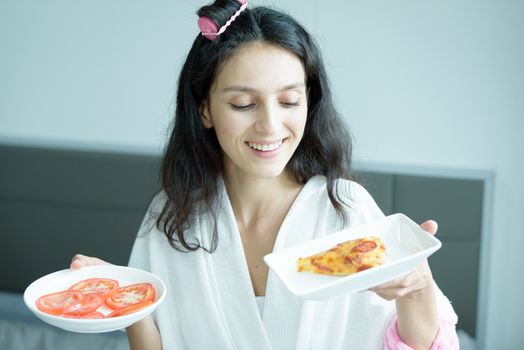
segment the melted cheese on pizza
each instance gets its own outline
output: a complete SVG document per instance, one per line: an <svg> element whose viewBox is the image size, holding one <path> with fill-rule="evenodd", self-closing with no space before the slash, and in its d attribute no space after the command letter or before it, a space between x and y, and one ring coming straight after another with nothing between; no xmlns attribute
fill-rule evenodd
<svg viewBox="0 0 524 350"><path fill-rule="evenodd" d="M321 274L344 276L348 275L380 265L384 262L386 255L385 246L379 237L372 236L339 243L334 247L330 249L308 257L298 259L297 264L297 270L300 272L311 272Z"/></svg>

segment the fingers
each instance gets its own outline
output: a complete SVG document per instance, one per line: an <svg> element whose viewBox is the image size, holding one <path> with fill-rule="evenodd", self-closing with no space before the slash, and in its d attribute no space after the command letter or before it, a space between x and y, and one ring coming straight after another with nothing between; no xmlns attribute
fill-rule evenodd
<svg viewBox="0 0 524 350"><path fill-rule="evenodd" d="M381 297L387 300L394 300L399 298L404 297L412 293L420 290L426 287L426 283L421 280L417 280L412 281L406 280L402 280L395 284L387 284L391 287L386 287L383 285L369 289L374 292Z"/></svg>
<svg viewBox="0 0 524 350"><path fill-rule="evenodd" d="M75 254L72 259L70 265L70 269L75 270L81 268L85 266L101 265L110 264L100 259L95 257L91 257L80 254Z"/></svg>
<svg viewBox="0 0 524 350"><path fill-rule="evenodd" d="M392 280L369 289L369 290L374 292L381 297L387 300L392 300L407 296L408 295L424 288L432 281L432 275L427 260L423 262L412 271L403 277ZM432 235L435 235L438 229L438 225L436 221L432 220L427 220L419 226Z"/></svg>
<svg viewBox="0 0 524 350"><path fill-rule="evenodd" d="M426 287L432 280L432 276L427 262L424 262L408 274L404 276L384 283L369 289L369 290L374 292L381 297L387 300L392 300L409 295Z"/></svg>
<svg viewBox="0 0 524 350"><path fill-rule="evenodd" d="M428 220L426 221L420 225L422 229L423 229L432 235L434 235L436 234L438 229L438 225L436 221L432 220Z"/></svg>
<svg viewBox="0 0 524 350"><path fill-rule="evenodd" d="M392 300L401 297L410 293L420 288L419 284L420 284L414 272L411 273L402 278L398 278L388 282L381 284L369 289L374 292L383 298L387 300Z"/></svg>

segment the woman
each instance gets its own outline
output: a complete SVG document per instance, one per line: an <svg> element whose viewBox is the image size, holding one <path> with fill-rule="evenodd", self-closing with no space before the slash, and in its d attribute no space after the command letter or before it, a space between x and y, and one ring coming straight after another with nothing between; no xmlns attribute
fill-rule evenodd
<svg viewBox="0 0 524 350"><path fill-rule="evenodd" d="M249 9L245 0L219 0L198 10L200 31L194 42L179 77L175 123L163 160L163 191L155 197L146 215L132 251L130 265L151 271L161 277L168 285L168 295L155 314L127 328L132 349L430 349L459 349L455 331L456 316L447 299L434 284L427 261L406 276L364 292L328 301L303 301L294 297L262 262L264 255L352 226L382 218L383 214L363 188L350 180L350 137L334 107L319 50L307 32L291 16L263 7ZM103 263L100 259L75 255L71 268ZM436 233L436 223L429 221L421 226L432 233Z"/></svg>

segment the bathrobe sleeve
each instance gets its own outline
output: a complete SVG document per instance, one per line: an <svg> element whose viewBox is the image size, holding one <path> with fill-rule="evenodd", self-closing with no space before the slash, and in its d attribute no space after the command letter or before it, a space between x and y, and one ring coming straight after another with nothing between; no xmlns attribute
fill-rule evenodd
<svg viewBox="0 0 524 350"><path fill-rule="evenodd" d="M459 350L459 342L456 330L456 325L458 318L447 298L443 294L438 287L436 287L437 305L439 316L439 329L430 349L431 350ZM388 325L384 339L384 350L412 350L412 348L403 342L399 335L397 327L397 317L395 315Z"/></svg>
<svg viewBox="0 0 524 350"><path fill-rule="evenodd" d="M455 330L456 318L441 318L439 322L439 329L436 337L432 344L430 350L459 350L459 341ZM384 349L389 350L412 350L412 348L403 342L398 333L397 328L397 320L396 316L389 325L386 332Z"/></svg>
<svg viewBox="0 0 524 350"><path fill-rule="evenodd" d="M439 315L439 330L430 350L452 350L459 349L458 337L455 328L458 318L451 305L448 299L436 285L435 286L437 301L437 307ZM360 217L365 221L377 220L384 216L372 197L362 186L353 183L352 189L355 200L355 208L358 212ZM413 349L403 342L398 333L397 326L397 317L395 313L387 325L384 337L384 349L389 350L410 350Z"/></svg>

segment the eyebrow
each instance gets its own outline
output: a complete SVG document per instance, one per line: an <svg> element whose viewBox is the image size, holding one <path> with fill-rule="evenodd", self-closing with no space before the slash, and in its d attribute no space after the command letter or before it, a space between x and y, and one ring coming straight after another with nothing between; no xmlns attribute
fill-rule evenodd
<svg viewBox="0 0 524 350"><path fill-rule="evenodd" d="M221 91L222 93L227 92L233 91L244 92L257 92L259 91L255 89L247 86L238 85L234 85L225 88ZM278 92L289 90L297 89L305 86L305 84L303 83L296 83L288 85L287 85L279 89L278 88Z"/></svg>

